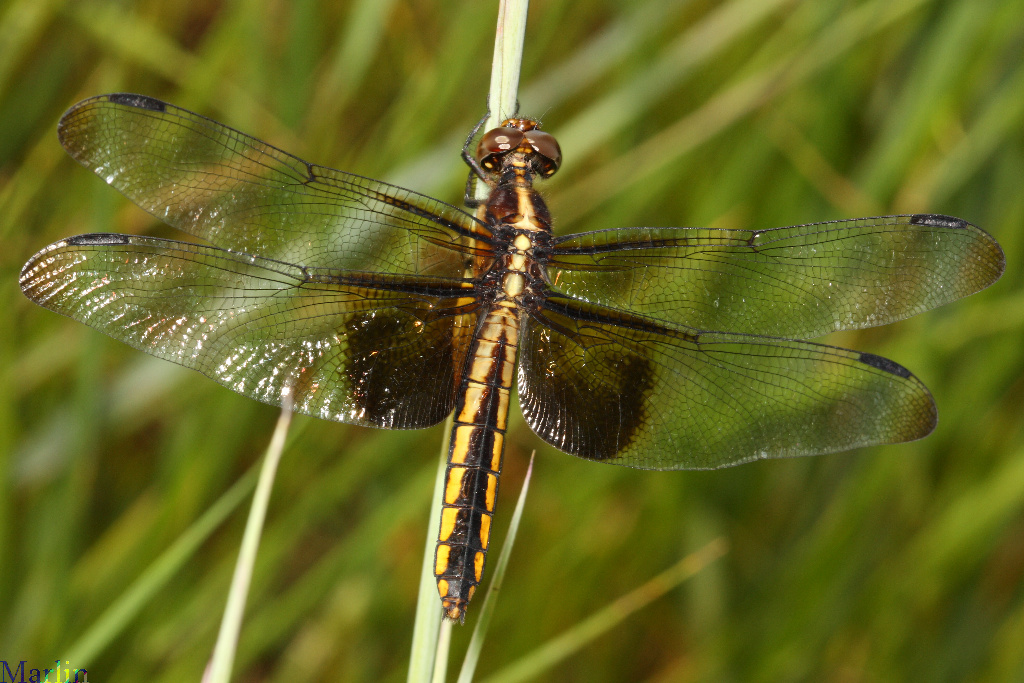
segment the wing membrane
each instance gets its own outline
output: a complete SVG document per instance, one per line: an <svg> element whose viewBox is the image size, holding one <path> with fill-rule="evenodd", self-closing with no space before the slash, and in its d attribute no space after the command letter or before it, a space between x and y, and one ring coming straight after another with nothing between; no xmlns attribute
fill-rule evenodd
<svg viewBox="0 0 1024 683"><path fill-rule="evenodd" d="M84 235L52 244L28 261L21 274L21 289L35 302L80 321L148 353L197 370L241 394L277 405L286 386L294 392L295 410L315 416L360 425L394 428L420 428L442 421L453 408L457 382L456 372L465 356L475 307L472 284L460 280L366 275L300 267L202 245L123 235Z"/></svg>
<svg viewBox="0 0 1024 683"><path fill-rule="evenodd" d="M595 303L693 328L784 337L813 338L835 331L876 326L899 320L977 292L998 280L1005 263L1001 249L990 235L959 218L924 214L846 220L756 231L688 228L633 228L582 233L556 240L547 269L556 291Z"/></svg>
<svg viewBox="0 0 1024 683"><path fill-rule="evenodd" d="M490 232L471 215L441 202L385 183L308 163L255 138L178 107L139 95L105 95L87 99L71 108L61 119L57 132L67 152L145 210L173 226L220 247L302 265L360 271L459 277L465 267L465 256L483 248Z"/></svg>
<svg viewBox="0 0 1024 683"><path fill-rule="evenodd" d="M909 371L888 359L824 345L740 334L696 332L555 295L525 322L520 352L518 395L526 420L539 436L557 448L581 457L649 469L708 469L760 459L829 453L875 444L908 441L926 436L936 425L936 410L929 392Z"/></svg>

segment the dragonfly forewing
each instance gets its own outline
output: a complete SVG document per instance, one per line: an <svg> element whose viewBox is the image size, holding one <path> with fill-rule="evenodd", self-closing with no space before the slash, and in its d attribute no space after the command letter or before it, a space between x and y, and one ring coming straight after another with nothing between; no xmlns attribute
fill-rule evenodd
<svg viewBox="0 0 1024 683"><path fill-rule="evenodd" d="M900 320L980 291L998 280L1006 264L998 243L984 231L960 219L926 213L836 221L763 230L680 228L631 228L575 234L558 240L552 249L548 268L556 291L591 302L698 329L807 339L838 331L877 326Z"/></svg>
<svg viewBox="0 0 1024 683"><path fill-rule="evenodd" d="M322 418L376 427L420 428L441 422L454 406L457 372L465 355L476 302L471 282L426 278L414 280L306 268L196 244L124 235L84 235L51 244L26 263L21 276L21 288L32 301L82 322L147 353L195 369L243 395L277 406L286 387L293 393L295 410Z"/></svg>

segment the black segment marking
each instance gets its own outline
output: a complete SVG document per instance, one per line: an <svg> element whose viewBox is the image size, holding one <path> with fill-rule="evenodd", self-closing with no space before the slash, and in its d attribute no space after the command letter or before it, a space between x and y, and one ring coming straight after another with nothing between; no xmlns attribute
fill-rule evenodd
<svg viewBox="0 0 1024 683"><path fill-rule="evenodd" d="M477 511L472 516L470 520L470 527L467 542L472 549L486 552L486 548L482 545L480 532L482 519L485 513Z"/></svg>
<svg viewBox="0 0 1024 683"><path fill-rule="evenodd" d="M464 487L463 492L472 507L479 511L484 511L488 510L486 502L488 483L488 475L485 470L473 470L474 476L471 489L469 483Z"/></svg>
<svg viewBox="0 0 1024 683"><path fill-rule="evenodd" d="M495 432L503 431L491 428L474 428L469 437L466 460L463 466L470 467L480 467L489 470L492 457L495 439Z"/></svg>
<svg viewBox="0 0 1024 683"><path fill-rule="evenodd" d="M865 352L860 354L859 360L864 363L870 366L903 378L910 378L912 373L904 367L888 358Z"/></svg>
<svg viewBox="0 0 1024 683"><path fill-rule="evenodd" d="M465 546L469 542L472 523L472 511L467 507L459 507L455 522L451 533L444 543L448 544L454 551L454 546ZM463 478L462 488L463 492L460 497L465 497L467 486L465 482L465 476L470 474L471 471L466 473Z"/></svg>
<svg viewBox="0 0 1024 683"><path fill-rule="evenodd" d="M166 110L167 104L154 98L142 95L127 93L117 93L106 96L110 102L142 109L162 112Z"/></svg>
<svg viewBox="0 0 1024 683"><path fill-rule="evenodd" d="M437 578L446 578L451 582L466 586L476 584L472 579L473 575L471 555L474 551L467 545L451 545L448 567L444 573ZM461 597L463 593L453 593L449 591L449 597Z"/></svg>

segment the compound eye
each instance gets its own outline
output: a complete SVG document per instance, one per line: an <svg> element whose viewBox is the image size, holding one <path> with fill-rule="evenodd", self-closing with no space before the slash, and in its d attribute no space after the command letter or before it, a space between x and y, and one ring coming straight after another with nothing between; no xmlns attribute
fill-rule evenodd
<svg viewBox="0 0 1024 683"><path fill-rule="evenodd" d="M516 149L523 140L524 133L518 129L502 127L490 130L480 140L477 150L477 157L483 167L489 171L498 171L501 165L501 160L504 155Z"/></svg>
<svg viewBox="0 0 1024 683"><path fill-rule="evenodd" d="M553 175L559 168L561 161L561 151L556 139L550 134L537 130L531 130L525 133L527 141L539 157L535 162L541 175L547 177Z"/></svg>

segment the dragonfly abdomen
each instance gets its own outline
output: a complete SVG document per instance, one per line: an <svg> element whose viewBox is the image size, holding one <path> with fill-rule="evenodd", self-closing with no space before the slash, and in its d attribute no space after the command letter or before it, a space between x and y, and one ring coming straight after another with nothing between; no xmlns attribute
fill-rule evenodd
<svg viewBox="0 0 1024 683"><path fill-rule="evenodd" d="M483 574L502 461L510 394L513 381L519 333L519 309L503 302L493 304L478 325L467 359L455 412L447 465L440 531L435 556L435 574L445 616L453 620L463 620L466 605L471 598Z"/></svg>

